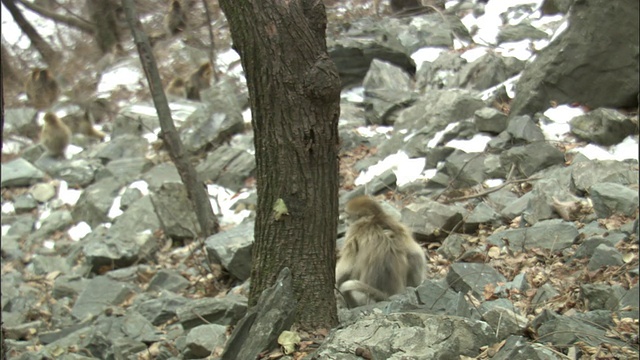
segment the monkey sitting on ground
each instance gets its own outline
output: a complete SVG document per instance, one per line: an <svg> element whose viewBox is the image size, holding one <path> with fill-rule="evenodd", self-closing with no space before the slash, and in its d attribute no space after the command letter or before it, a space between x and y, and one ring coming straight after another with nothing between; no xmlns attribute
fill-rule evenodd
<svg viewBox="0 0 640 360"><path fill-rule="evenodd" d="M384 300L391 296L402 292L407 286L416 287L424 280L427 268L427 263L425 255L422 249L412 237L409 229L386 213L376 201L366 196L362 196L353 199L348 202L345 210L351 223L347 231L345 243L336 266L336 278L337 286L350 308Z"/></svg>
<svg viewBox="0 0 640 360"><path fill-rule="evenodd" d="M169 7L169 11L166 15L164 19L165 26L169 34L175 35L183 31L186 27L186 15L179 0L172 0Z"/></svg>
<svg viewBox="0 0 640 360"><path fill-rule="evenodd" d="M166 94L174 97L181 98L187 98L187 92L186 83L181 77L176 77L169 83L166 89Z"/></svg>
<svg viewBox="0 0 640 360"><path fill-rule="evenodd" d="M62 119L65 124L69 127L72 133L81 134L101 140L105 138L106 134L94 128L92 119L89 110L86 110L83 115L79 114L71 114L66 116Z"/></svg>
<svg viewBox="0 0 640 360"><path fill-rule="evenodd" d="M190 76L186 83L187 98L191 100L200 100L200 91L209 88L212 77L213 71L212 65L208 62L203 64L194 72Z"/></svg>
<svg viewBox="0 0 640 360"><path fill-rule="evenodd" d="M63 123L55 114L48 112L44 115L44 120L45 122L41 131L40 140L52 157L64 157L64 153L70 141L71 135L71 131L68 126Z"/></svg>
<svg viewBox="0 0 640 360"><path fill-rule="evenodd" d="M38 69L33 69L30 76L25 83L25 88L27 96L31 104L38 110L43 110L49 108L58 99L59 93L59 87L57 82L48 69Z"/></svg>

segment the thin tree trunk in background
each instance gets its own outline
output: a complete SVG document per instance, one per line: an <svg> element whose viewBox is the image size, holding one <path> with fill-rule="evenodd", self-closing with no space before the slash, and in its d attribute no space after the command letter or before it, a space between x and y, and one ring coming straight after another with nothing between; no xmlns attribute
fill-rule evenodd
<svg viewBox="0 0 640 360"><path fill-rule="evenodd" d="M18 0L24 7L29 9L34 12L46 18L48 18L58 23L61 23L73 28L77 29L85 33L92 35L94 31L93 25L89 22L83 19L78 17L66 16L59 14L55 12L39 6L34 3L22 0Z"/></svg>
<svg viewBox="0 0 640 360"><path fill-rule="evenodd" d="M61 59L61 55L55 51L53 49L38 33L35 29L26 19L16 5L14 0L1 0L2 4L4 4L21 30L26 34L32 44L43 58L43 61L49 65L49 67L55 68Z"/></svg>
<svg viewBox="0 0 640 360"><path fill-rule="evenodd" d="M142 30L141 25L135 12L135 8L132 0L122 0L122 4L137 47L142 65L149 84L150 90L162 130L162 138L186 188L189 197L193 205L201 230L201 236L206 237L219 232L219 224L213 212L204 183L197 180L197 175L183 147L174 125L156 64L147 35Z"/></svg>
<svg viewBox="0 0 640 360"><path fill-rule="evenodd" d="M328 55L326 45L326 13L322 1L314 0L219 0L220 5L228 20L235 49L239 52L247 81L250 97L255 146L258 201L255 229L255 241L252 251L252 267L249 305L255 305L262 291L273 283L283 266L291 269L294 290L298 304L296 321L304 329L330 328L337 324L337 314L334 293L335 271L335 247L338 211L338 132L340 81L337 69Z"/></svg>

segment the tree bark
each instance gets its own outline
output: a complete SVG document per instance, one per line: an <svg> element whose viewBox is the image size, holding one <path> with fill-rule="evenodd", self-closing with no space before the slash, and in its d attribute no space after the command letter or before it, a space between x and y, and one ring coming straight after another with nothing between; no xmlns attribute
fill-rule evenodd
<svg viewBox="0 0 640 360"><path fill-rule="evenodd" d="M94 28L92 23L79 17L65 16L30 2L22 0L18 0L23 6L44 17L52 20L56 22L61 23L79 30L85 33L92 35L94 34Z"/></svg>
<svg viewBox="0 0 640 360"><path fill-rule="evenodd" d="M197 175L194 168L191 164L175 128L157 67L147 35L143 32L135 11L133 0L122 0L122 4L137 47L142 65L149 84L151 94L159 119L162 131L161 136L167 146L169 154L177 169L186 188L189 197L193 205L200 227L202 236L206 237L219 232L219 224L213 212L204 184L197 180Z"/></svg>
<svg viewBox="0 0 640 360"><path fill-rule="evenodd" d="M255 143L258 202L251 274L250 305L255 305L262 291L273 283L282 267L291 268L294 290L298 303L296 322L305 329L330 328L337 324L336 304L334 294L335 270L335 245L338 211L338 132L340 81L337 69L327 54L326 43L326 13L322 1L314 0L220 0L220 5L228 20L235 49L239 52L247 81L250 97Z"/></svg>
<svg viewBox="0 0 640 360"><path fill-rule="evenodd" d="M15 3L15 0L1 0L2 4L4 4L21 30L25 33L31 42L31 43L41 55L44 61L51 67L55 68L61 59L61 55L55 51L49 45L38 33L35 29L26 19L22 14L20 10Z"/></svg>

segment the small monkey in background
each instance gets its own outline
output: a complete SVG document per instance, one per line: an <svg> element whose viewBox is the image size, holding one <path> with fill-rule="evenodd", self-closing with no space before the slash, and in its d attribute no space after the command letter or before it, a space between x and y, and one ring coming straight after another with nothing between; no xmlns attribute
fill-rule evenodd
<svg viewBox="0 0 640 360"><path fill-rule="evenodd" d="M71 131L68 126L63 123L55 114L48 112L44 116L44 120L45 122L42 129L40 137L41 142L45 147L51 156L56 157L64 157L64 153L70 141L71 135Z"/></svg>
<svg viewBox="0 0 640 360"><path fill-rule="evenodd" d="M212 65L208 62L203 64L194 72L190 76L186 83L187 98L191 100L200 100L200 91L209 88L212 77L213 71Z"/></svg>
<svg viewBox="0 0 640 360"><path fill-rule="evenodd" d="M33 69L25 84L25 88L27 96L31 104L38 110L43 110L48 108L58 99L59 93L59 87L57 82L48 69L38 69Z"/></svg>
<svg viewBox="0 0 640 360"><path fill-rule="evenodd" d="M179 98L187 98L187 92L186 83L182 78L178 77L176 77L169 83L166 89L166 94L169 95Z"/></svg>
<svg viewBox="0 0 640 360"><path fill-rule="evenodd" d="M172 0L170 3L169 10L164 19L166 28L169 34L175 35L181 32L185 29L186 25L186 15L179 0Z"/></svg>
<svg viewBox="0 0 640 360"><path fill-rule="evenodd" d="M68 126L72 133L81 134L102 140L106 137L105 133L94 128L92 119L89 110L86 110L83 115L77 114L72 114L67 116L62 119L64 123Z"/></svg>
<svg viewBox="0 0 640 360"><path fill-rule="evenodd" d="M336 266L336 278L337 286L350 308L363 305L372 302L382 301L395 294L401 293L407 286L416 287L424 280L427 268L427 263L425 255L422 249L412 237L409 229L386 213L376 201L366 196L362 196L353 199L348 202L345 210L349 218L350 224L346 234L345 243Z"/></svg>

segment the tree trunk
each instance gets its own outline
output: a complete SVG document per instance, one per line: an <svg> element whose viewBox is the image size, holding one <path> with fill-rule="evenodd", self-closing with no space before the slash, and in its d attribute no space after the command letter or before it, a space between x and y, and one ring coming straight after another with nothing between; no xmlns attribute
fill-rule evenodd
<svg viewBox="0 0 640 360"><path fill-rule="evenodd" d="M75 16L67 16L61 15L49 9L39 6L35 3L23 0L18 0L23 6L40 15L55 21L56 22L64 24L79 30L85 33L92 35L94 34L94 28L93 24L79 17Z"/></svg>
<svg viewBox="0 0 640 360"><path fill-rule="evenodd" d="M26 19L22 14L20 10L16 5L14 0L1 0L2 4L4 4L21 30L25 33L31 42L31 43L41 55L43 59L50 67L55 68L61 59L60 54L54 51L49 45L38 33L35 29Z"/></svg>
<svg viewBox="0 0 640 360"><path fill-rule="evenodd" d="M162 131L161 135L168 149L171 158L177 169L186 188L188 196L194 208L200 227L202 236L206 237L219 232L219 224L213 212L204 183L198 181L196 171L190 162L175 128L165 94L162 88L161 80L148 38L142 30L141 25L136 15L133 0L122 0L123 7L137 47L142 65L148 81L154 105L157 111Z"/></svg>
<svg viewBox="0 0 640 360"><path fill-rule="evenodd" d="M322 1L312 0L279 1L275 0L220 0L220 5L228 20L235 49L239 52L249 88L256 151L258 204L255 228L249 305L255 305L262 291L272 284L282 267L290 267L292 274L294 291L298 301L297 323L307 329L328 328L338 324L334 293L335 271L335 241L337 230L338 204L338 132L340 81L337 69L327 54L325 33L327 16Z"/></svg>

